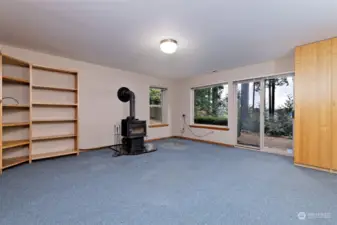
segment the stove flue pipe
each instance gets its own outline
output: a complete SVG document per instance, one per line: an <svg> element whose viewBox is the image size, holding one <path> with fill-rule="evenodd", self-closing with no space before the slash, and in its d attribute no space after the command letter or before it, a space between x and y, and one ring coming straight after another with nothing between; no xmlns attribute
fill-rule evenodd
<svg viewBox="0 0 337 225"><path fill-rule="evenodd" d="M122 87L118 90L117 95L120 101L125 102L126 102L130 101L130 108L129 106L130 112L130 117L135 118L135 95L132 91L125 87Z"/></svg>
<svg viewBox="0 0 337 225"><path fill-rule="evenodd" d="M130 104L129 108L130 112L130 117L135 118L135 96L134 92L130 91L129 90L130 94L129 92L130 96Z"/></svg>

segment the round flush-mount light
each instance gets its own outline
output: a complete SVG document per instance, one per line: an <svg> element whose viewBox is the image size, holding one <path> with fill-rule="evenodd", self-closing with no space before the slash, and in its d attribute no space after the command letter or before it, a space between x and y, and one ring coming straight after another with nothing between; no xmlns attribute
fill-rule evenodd
<svg viewBox="0 0 337 225"><path fill-rule="evenodd" d="M176 40L172 39L165 39L161 41L160 42L160 47L161 51L167 54L171 54L175 53L178 47L178 42Z"/></svg>

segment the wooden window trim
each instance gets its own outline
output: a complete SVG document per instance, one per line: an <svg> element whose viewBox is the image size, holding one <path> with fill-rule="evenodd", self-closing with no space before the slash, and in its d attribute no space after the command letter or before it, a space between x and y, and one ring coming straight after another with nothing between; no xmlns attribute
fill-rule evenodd
<svg viewBox="0 0 337 225"><path fill-rule="evenodd" d="M209 126L192 124L192 125L189 126L192 128L198 128L205 129L216 130L227 131L231 130L227 127L213 126Z"/></svg>
<svg viewBox="0 0 337 225"><path fill-rule="evenodd" d="M151 124L150 126L149 124L149 128L155 128L166 127L170 125L168 124Z"/></svg>

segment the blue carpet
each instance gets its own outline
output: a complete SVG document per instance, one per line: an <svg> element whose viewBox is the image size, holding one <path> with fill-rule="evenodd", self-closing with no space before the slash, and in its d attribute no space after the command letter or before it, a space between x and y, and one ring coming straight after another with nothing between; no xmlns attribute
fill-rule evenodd
<svg viewBox="0 0 337 225"><path fill-rule="evenodd" d="M186 225L257 224L266 225L313 224L337 224L337 176L326 173L293 166L291 158L269 154L186 141L182 141L188 146L185 150L166 149L161 147L157 152L135 156L124 156L112 159L110 150L105 150L83 153L78 157L66 157L38 162L6 170L0 178L0 225L42 224L47 225L78 225L115 224L134 225ZM307 212L305 221L298 219L298 212ZM164 141L155 142L160 146Z"/></svg>

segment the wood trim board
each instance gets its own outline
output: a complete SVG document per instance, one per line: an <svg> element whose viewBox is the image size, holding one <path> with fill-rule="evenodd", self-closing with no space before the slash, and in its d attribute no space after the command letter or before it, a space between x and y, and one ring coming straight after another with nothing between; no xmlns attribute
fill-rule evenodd
<svg viewBox="0 0 337 225"><path fill-rule="evenodd" d="M227 127L211 126L204 125L200 125L192 124L194 125L189 125L189 127L194 128L207 129L214 130L227 131L231 130Z"/></svg>
<svg viewBox="0 0 337 225"><path fill-rule="evenodd" d="M232 145L220 142L217 142L205 140L194 138L187 137L183 136L174 136L171 138L176 138L188 140L200 142L209 144L213 144L222 146L227 147L234 147L234 145Z"/></svg>
<svg viewBox="0 0 337 225"><path fill-rule="evenodd" d="M151 124L147 127L152 128L156 128L165 127L169 126L169 124Z"/></svg>
<svg viewBox="0 0 337 225"><path fill-rule="evenodd" d="M301 167L309 169L321 171L330 173L337 174L337 171L335 170L329 169L331 170L327 169L318 167L306 165L297 163L294 163L295 166Z"/></svg>
<svg viewBox="0 0 337 225"><path fill-rule="evenodd" d="M79 149L80 152L86 152L98 150L109 148L109 147L113 145L109 145L107 146L101 146L97 147L87 148Z"/></svg>
<svg viewBox="0 0 337 225"><path fill-rule="evenodd" d="M80 149L80 152L85 152L97 150L105 149L110 147L111 146L113 145L109 145L107 146L101 146L89 148L84 148ZM169 136L171 137L167 137L159 138L149 139L145 140L146 143L149 142L161 140L172 138L174 137Z"/></svg>
<svg viewBox="0 0 337 225"><path fill-rule="evenodd" d="M172 138L171 136L169 137L165 137L157 138L149 139L145 140L146 143L149 142L161 140L163 140L167 139Z"/></svg>

